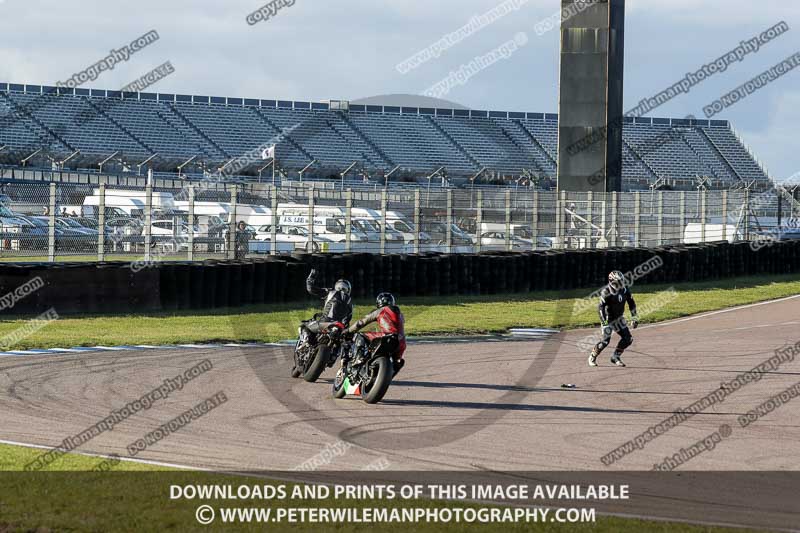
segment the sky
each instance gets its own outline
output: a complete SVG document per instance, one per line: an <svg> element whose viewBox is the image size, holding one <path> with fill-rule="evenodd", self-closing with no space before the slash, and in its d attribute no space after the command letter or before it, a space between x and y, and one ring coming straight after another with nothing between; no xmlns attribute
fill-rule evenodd
<svg viewBox="0 0 800 533"><path fill-rule="evenodd" d="M447 91L440 97L474 109L555 113L558 109L559 31L541 31L560 8L559 0L287 0L277 0L268 8L266 2L247 0L144 0L120 2L107 0L0 0L0 82L56 85L153 29L160 39L81 86L116 90L168 60L176 71L154 84L150 92L312 101L345 100L395 93L422 94L436 86ZM783 20L791 29L747 56L646 115L682 118L690 114L704 119L704 107L800 50L800 2L793 0L628 0L626 10L625 109L634 108L642 98L652 96ZM799 67L714 116L728 120L775 180L783 180L800 173L800 71ZM448 40L440 54L407 71L401 63L498 6L510 6L506 14L486 24L473 25L471 33ZM475 58L503 49L506 55L475 70L465 68ZM252 25L247 17L261 8L269 17Z"/></svg>

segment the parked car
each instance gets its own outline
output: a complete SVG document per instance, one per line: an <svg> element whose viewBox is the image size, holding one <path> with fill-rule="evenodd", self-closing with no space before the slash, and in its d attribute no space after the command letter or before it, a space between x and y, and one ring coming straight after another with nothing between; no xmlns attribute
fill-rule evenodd
<svg viewBox="0 0 800 533"><path fill-rule="evenodd" d="M441 245L446 244L447 238L447 224L444 222L427 222L422 224L422 228L430 237L432 242ZM459 227L455 224L451 224L452 245L457 246L473 245L473 238Z"/></svg>
<svg viewBox="0 0 800 533"><path fill-rule="evenodd" d="M481 247L485 249L496 250L507 250L506 232L490 231L482 234L480 238ZM524 250L531 250L533 247L532 242L533 241L512 236L509 241L513 250L515 251Z"/></svg>
<svg viewBox="0 0 800 533"><path fill-rule="evenodd" d="M308 252L318 252L324 243L332 243L333 241L324 235L314 235L313 243L309 243L309 233L307 229L301 226L277 226L276 241L279 251L287 250L285 244L290 244L289 250L304 250ZM272 238L272 225L263 225L256 229L254 239L260 241L266 241L271 242Z"/></svg>

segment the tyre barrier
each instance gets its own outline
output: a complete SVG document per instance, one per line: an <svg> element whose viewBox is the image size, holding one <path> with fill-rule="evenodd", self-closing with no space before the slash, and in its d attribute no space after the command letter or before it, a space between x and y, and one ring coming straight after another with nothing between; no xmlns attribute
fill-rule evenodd
<svg viewBox="0 0 800 533"><path fill-rule="evenodd" d="M329 288L340 278L350 279L356 300L370 300L380 291L390 291L401 297L412 297L541 292L600 287L610 269L629 273L658 254L664 264L635 282L639 284L675 284L755 275L800 273L800 241L780 241L756 250L748 242L730 243L726 242L658 247L592 250L554 250L516 253L502 252L450 255L427 253L415 255L323 254L305 254L236 261L174 262L157 263L141 270L132 269L130 263L0 263L0 313L8 315L27 315L53 308L60 314L79 313L93 314L221 308L263 304L312 301L305 289L305 280L311 267L318 269L320 282ZM42 278L42 287L20 298L11 297L16 289L35 277Z"/></svg>

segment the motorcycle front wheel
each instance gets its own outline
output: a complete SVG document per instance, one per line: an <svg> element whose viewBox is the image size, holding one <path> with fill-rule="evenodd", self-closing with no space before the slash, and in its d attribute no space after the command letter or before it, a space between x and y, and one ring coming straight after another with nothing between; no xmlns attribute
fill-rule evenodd
<svg viewBox="0 0 800 533"><path fill-rule="evenodd" d="M374 359L370 364L370 380L362 386L362 399L369 404L374 404L380 402L383 398L387 391L391 382L393 373L391 361L388 355Z"/></svg>
<svg viewBox="0 0 800 533"><path fill-rule="evenodd" d="M315 382L323 372L326 366L330 356L330 348L324 344L319 344L315 350L313 359L306 370L303 375L304 380L308 382Z"/></svg>
<svg viewBox="0 0 800 533"><path fill-rule="evenodd" d="M337 399L341 399L345 397L346 393L345 382L346 380L343 369L341 369L334 378L333 387L333 397Z"/></svg>
<svg viewBox="0 0 800 533"><path fill-rule="evenodd" d="M291 372L291 378L298 378L302 375L303 371L297 364L298 353L299 347L300 349L302 343L302 339L297 341L294 352L293 357L294 363Z"/></svg>

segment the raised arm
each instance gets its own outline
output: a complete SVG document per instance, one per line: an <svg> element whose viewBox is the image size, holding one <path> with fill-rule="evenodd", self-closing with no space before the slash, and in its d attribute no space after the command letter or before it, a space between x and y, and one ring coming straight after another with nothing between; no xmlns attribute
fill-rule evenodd
<svg viewBox="0 0 800 533"><path fill-rule="evenodd" d="M306 285L307 291L310 295L320 298L325 298L329 291L329 289L316 286L317 279L316 270L312 269L306 281Z"/></svg>

